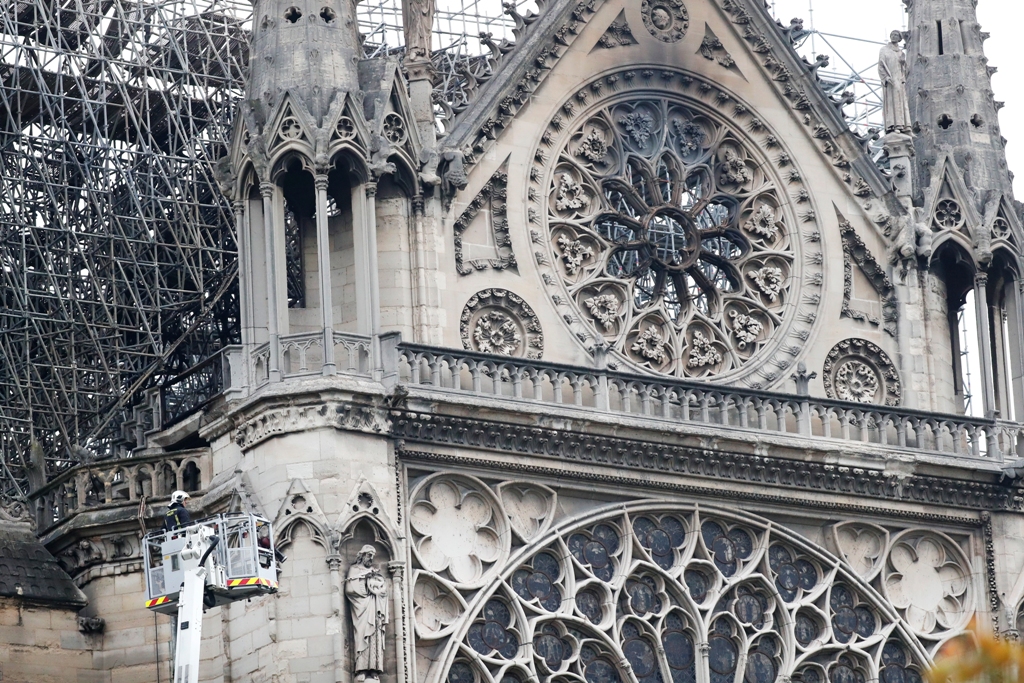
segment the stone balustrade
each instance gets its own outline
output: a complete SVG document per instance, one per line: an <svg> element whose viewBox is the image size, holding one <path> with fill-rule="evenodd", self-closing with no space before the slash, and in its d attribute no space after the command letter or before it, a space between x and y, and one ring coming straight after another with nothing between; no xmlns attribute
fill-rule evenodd
<svg viewBox="0 0 1024 683"><path fill-rule="evenodd" d="M400 379L412 385L424 385L439 391L475 395L629 415L644 418L770 433L874 444L893 449L1002 461L1017 458L1022 446L1021 425L1016 423L817 398L659 378L466 352L408 344L399 344Z"/></svg>
<svg viewBox="0 0 1024 683"><path fill-rule="evenodd" d="M193 493L206 490L212 478L212 461L209 449L196 449L171 453L103 461L78 465L63 472L41 488L29 494L29 499L35 515L38 534L43 532L86 510L124 506L137 506L142 498L149 500L167 498L175 489Z"/></svg>
<svg viewBox="0 0 1024 683"><path fill-rule="evenodd" d="M281 374L283 379L289 379L321 375L324 361L324 334L318 331L284 336L280 338L281 356ZM371 337L334 331L334 353L337 372L371 376ZM250 387L257 388L270 382L270 344L262 344L255 347L250 356L248 372Z"/></svg>

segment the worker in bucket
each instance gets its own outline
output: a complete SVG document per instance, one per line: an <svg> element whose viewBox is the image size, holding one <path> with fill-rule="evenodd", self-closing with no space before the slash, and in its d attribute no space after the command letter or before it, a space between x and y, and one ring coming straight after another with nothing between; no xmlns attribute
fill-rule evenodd
<svg viewBox="0 0 1024 683"><path fill-rule="evenodd" d="M185 501L190 498L189 494L180 490L172 492L170 505L165 513L163 526L165 531L172 531L176 529L188 526L191 522L191 518L190 514L185 506Z"/></svg>

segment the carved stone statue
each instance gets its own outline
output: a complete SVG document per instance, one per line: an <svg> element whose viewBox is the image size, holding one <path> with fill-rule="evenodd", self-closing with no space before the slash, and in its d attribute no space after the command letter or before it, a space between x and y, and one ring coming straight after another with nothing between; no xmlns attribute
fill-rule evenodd
<svg viewBox="0 0 1024 683"><path fill-rule="evenodd" d="M886 132L910 133L911 123L907 90L907 79L908 73L906 55L899 45L903 38L902 31L895 30L890 33L890 43L886 44L880 51L878 65L879 74L883 88L883 113Z"/></svg>
<svg viewBox="0 0 1024 683"><path fill-rule="evenodd" d="M430 60L432 26L435 7L435 0L403 0L403 23L405 34L407 62L425 62Z"/></svg>
<svg viewBox="0 0 1024 683"><path fill-rule="evenodd" d="M371 545L363 545L349 570L346 581L345 592L349 603L354 645L354 668L355 680L360 683L379 680L378 675L384 671L385 644L386 634L385 627L389 620L389 612L387 598L387 586L385 578L372 562L377 550Z"/></svg>

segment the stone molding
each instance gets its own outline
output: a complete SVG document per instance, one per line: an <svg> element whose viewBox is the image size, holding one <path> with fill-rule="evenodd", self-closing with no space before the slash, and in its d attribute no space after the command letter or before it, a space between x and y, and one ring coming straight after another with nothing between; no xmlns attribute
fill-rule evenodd
<svg viewBox="0 0 1024 683"><path fill-rule="evenodd" d="M946 506L955 508L1024 511L1024 494L1011 487L928 475L899 473L818 462L792 460L760 454L754 455L718 450L709 438L710 447L675 446L663 443L577 433L540 427L493 422L478 419L395 411L391 414L392 426L390 435L400 440L546 457L565 462L600 465L636 471L652 471L801 490L856 495L874 499ZM551 469L553 476L565 476L562 469ZM502 467L517 467L503 462ZM575 472L573 476L588 476Z"/></svg>
<svg viewBox="0 0 1024 683"><path fill-rule="evenodd" d="M386 413L372 405L364 405L346 402L326 402L313 405L287 406L271 408L244 422L235 429L235 442L244 450L251 448L274 436L326 427L370 433L386 433L390 427L389 420Z"/></svg>
<svg viewBox="0 0 1024 683"><path fill-rule="evenodd" d="M724 491L719 488L692 483L682 483L644 479L623 475L605 474L592 470L573 473L573 482L579 484L605 484L619 489L626 487L712 498L721 502L723 495L735 501L791 506L795 503L806 509L877 516L883 514L889 518L971 527L982 527L984 510L979 516L963 516L941 513L928 513L890 507L808 499L775 494L736 490ZM565 478L565 472L561 468L460 456L400 447L396 452L398 459L406 464L431 463L449 468L454 467L499 471L507 475L524 475L543 478Z"/></svg>

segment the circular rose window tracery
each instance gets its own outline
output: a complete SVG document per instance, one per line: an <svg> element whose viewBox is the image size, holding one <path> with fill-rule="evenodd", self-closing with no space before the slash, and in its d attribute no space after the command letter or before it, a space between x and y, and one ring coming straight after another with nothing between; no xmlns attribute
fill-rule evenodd
<svg viewBox="0 0 1024 683"><path fill-rule="evenodd" d="M548 178L547 222L554 267L571 303L594 334L636 368L677 376L702 377L735 374L772 341L787 321L799 246L785 191L760 150L722 117L697 104L646 94L607 102L586 111L564 135Z"/></svg>

